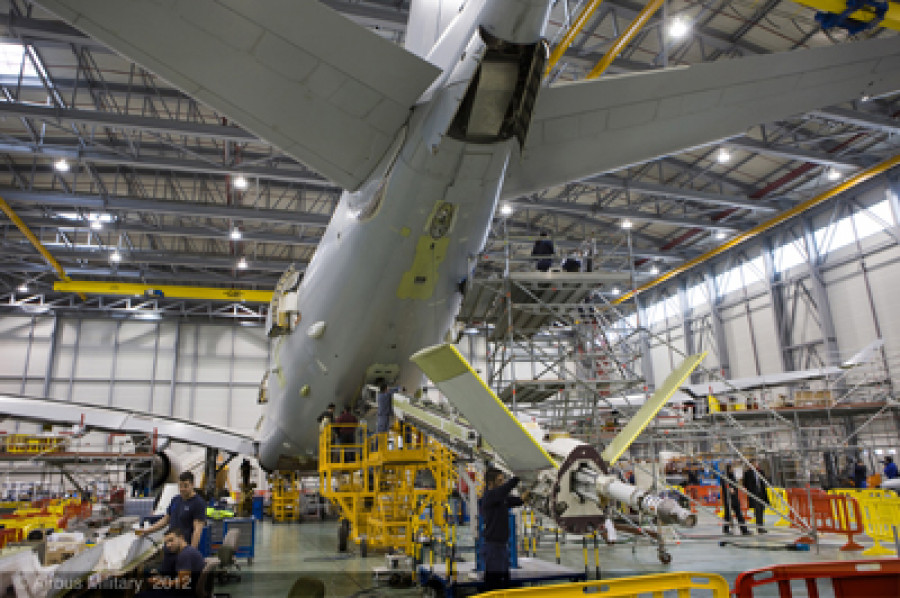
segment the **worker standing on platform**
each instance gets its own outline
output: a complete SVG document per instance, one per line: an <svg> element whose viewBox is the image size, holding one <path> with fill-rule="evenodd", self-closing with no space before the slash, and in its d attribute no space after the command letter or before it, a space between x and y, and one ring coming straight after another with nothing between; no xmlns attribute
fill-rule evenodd
<svg viewBox="0 0 900 598"><path fill-rule="evenodd" d="M334 422L338 424L337 433L337 438L339 443L343 445L352 445L356 444L356 432L359 419L352 414L349 405L345 405L341 413ZM355 448L342 448L343 458L343 462L355 462Z"/></svg>
<svg viewBox="0 0 900 598"><path fill-rule="evenodd" d="M531 254L533 256L551 256L555 253L555 249L552 240L550 240L546 231L541 231L540 238L535 241L533 247ZM536 270L543 272L547 272L550 268L553 261L549 258L543 258L536 261Z"/></svg>
<svg viewBox="0 0 900 598"><path fill-rule="evenodd" d="M488 591L507 588L510 579L509 562L509 509L523 505L528 493L524 493L522 497L510 495L511 491L520 483L519 478L514 476L507 481L503 472L495 468L489 468L485 475L486 488L479 504L480 513L483 518L484 524L482 539L482 550L484 566L484 590Z"/></svg>

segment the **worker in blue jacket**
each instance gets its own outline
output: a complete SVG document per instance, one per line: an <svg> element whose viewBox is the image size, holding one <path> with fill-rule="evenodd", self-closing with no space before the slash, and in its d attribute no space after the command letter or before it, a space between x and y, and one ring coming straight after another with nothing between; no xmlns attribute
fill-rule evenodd
<svg viewBox="0 0 900 598"><path fill-rule="evenodd" d="M885 480L889 480L898 478L898 466L894 462L892 456L886 456L884 459L884 467L883 472Z"/></svg>
<svg viewBox="0 0 900 598"><path fill-rule="evenodd" d="M479 508L484 521L482 549L485 567L484 590L488 591L507 588L510 579L509 562L509 509L523 505L528 496L526 491L521 498L510 494L520 481L518 477L513 476L508 481L501 469L489 468L485 475L486 488L480 501Z"/></svg>

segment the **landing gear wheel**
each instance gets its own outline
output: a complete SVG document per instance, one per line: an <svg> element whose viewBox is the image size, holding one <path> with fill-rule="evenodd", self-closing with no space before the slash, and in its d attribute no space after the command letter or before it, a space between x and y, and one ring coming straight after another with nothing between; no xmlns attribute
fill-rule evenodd
<svg viewBox="0 0 900 598"><path fill-rule="evenodd" d="M671 563L672 559L671 554L665 551L660 551L658 554L659 561L663 564L667 564Z"/></svg>

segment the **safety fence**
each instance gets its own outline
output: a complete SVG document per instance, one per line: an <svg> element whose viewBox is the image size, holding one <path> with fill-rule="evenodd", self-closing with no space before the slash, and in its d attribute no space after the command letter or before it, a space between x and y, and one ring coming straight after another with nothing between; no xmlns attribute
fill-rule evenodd
<svg viewBox="0 0 900 598"><path fill-rule="evenodd" d="M831 495L822 490L815 489L790 488L786 490L789 503L793 513L802 525L808 529L813 529L818 533L833 533L847 536L847 543L839 549L843 551L855 551L864 549L861 545L854 541L853 536L863 534L863 522L859 504L855 498L847 496ZM813 539L805 535L797 542L812 543Z"/></svg>
<svg viewBox="0 0 900 598"><path fill-rule="evenodd" d="M777 583L779 597L790 598L792 594L792 582L802 582L804 589L802 596L815 596L832 594L837 597L862 596L880 597L885 596L900 596L900 560L858 560L856 561L842 561L775 565L742 573L737 577L733 594L738 598L753 598L755 589L758 588L767 595L772 595L771 589L762 587ZM831 582L831 592L819 585Z"/></svg>

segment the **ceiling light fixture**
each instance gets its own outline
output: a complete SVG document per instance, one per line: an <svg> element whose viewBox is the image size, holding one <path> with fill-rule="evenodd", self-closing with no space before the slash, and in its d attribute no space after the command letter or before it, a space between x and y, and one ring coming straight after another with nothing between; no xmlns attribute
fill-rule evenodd
<svg viewBox="0 0 900 598"><path fill-rule="evenodd" d="M649 272L651 275L655 275L654 276L659 274L659 268L655 265L654 265L650 268Z"/></svg>
<svg viewBox="0 0 900 598"><path fill-rule="evenodd" d="M27 283L23 283L17 287L17 291L21 293L27 293L29 290Z"/></svg>
<svg viewBox="0 0 900 598"><path fill-rule="evenodd" d="M112 254L110 256L110 261L117 263L121 261L122 260L122 256L120 252L118 250L114 250Z"/></svg>
<svg viewBox="0 0 900 598"><path fill-rule="evenodd" d="M236 241L241 240L242 238L242 234L241 230L237 227L233 227L230 233L230 239Z"/></svg>
<svg viewBox="0 0 900 598"><path fill-rule="evenodd" d="M102 229L103 227L103 223L99 220L92 220L90 224L91 229L98 231Z"/></svg>
<svg viewBox="0 0 900 598"><path fill-rule="evenodd" d="M721 164L725 164L731 161L731 154L729 150L725 148L720 148L717 155L717 162Z"/></svg>
<svg viewBox="0 0 900 598"><path fill-rule="evenodd" d="M619 288L617 287L613 287L611 290L611 294L614 296L619 296L621 292Z"/></svg>
<svg viewBox="0 0 900 598"><path fill-rule="evenodd" d="M247 180L243 175L239 175L234 178L232 183L234 188L242 191L247 189L249 185Z"/></svg>
<svg viewBox="0 0 900 598"><path fill-rule="evenodd" d="M840 179L842 175L836 168L831 168L827 171L826 176L828 180L834 182Z"/></svg>
<svg viewBox="0 0 900 598"><path fill-rule="evenodd" d="M241 257L237 263L237 268L242 270L248 268L248 263L245 257Z"/></svg>
<svg viewBox="0 0 900 598"><path fill-rule="evenodd" d="M57 172L64 173L70 171L70 166L66 159L63 158L58 160L54 163L54 167Z"/></svg>
<svg viewBox="0 0 900 598"><path fill-rule="evenodd" d="M689 32L691 28L690 23L685 19L681 17L677 17L672 19L669 25L668 32L670 38L679 39L685 37Z"/></svg>
<svg viewBox="0 0 900 598"><path fill-rule="evenodd" d="M717 230L714 235L715 240L721 240L725 239L726 235L725 231L719 230Z"/></svg>
<svg viewBox="0 0 900 598"><path fill-rule="evenodd" d="M501 207L500 211L503 216L507 217L513 214L514 209L512 205L507 203L504 203Z"/></svg>
<svg viewBox="0 0 900 598"><path fill-rule="evenodd" d="M632 228L633 224L631 220L627 219L626 219L621 222L621 228L627 230Z"/></svg>

